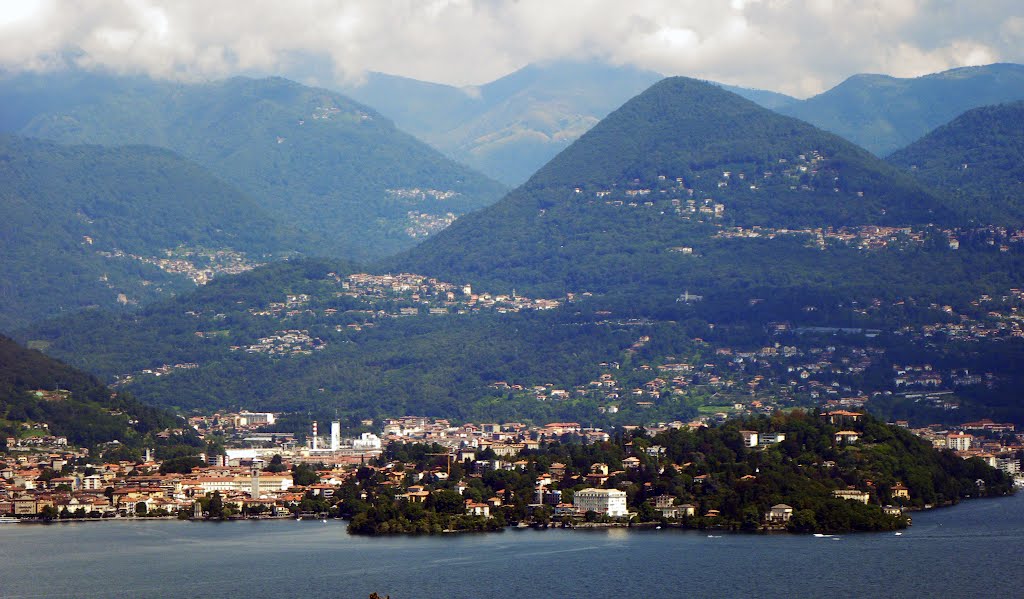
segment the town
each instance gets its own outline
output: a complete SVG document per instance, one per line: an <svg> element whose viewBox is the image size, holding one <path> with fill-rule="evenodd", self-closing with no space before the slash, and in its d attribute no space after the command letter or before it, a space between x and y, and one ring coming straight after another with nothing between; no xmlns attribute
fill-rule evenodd
<svg viewBox="0 0 1024 599"><path fill-rule="evenodd" d="M523 423L453 423L448 420L413 416L357 423L360 433L343 438L341 421L332 421L323 435L314 421L308 431L272 432L283 414L245 411L191 417L187 425L218 450L192 457L156 458L148 448L138 460L103 461L86 449L69 447L66 438L51 436L42 424L6 440L0 463L0 514L28 521L154 517L189 519L349 517L353 532L442 532L448 529L493 530L512 523L577 526L624 525L651 522L713 528L727 521L715 490L722 484L743 485L758 478L757 469L729 479L695 453L682 454L672 444L735 434L739 463L767 464L760 455L796 449L785 446L794 422L812 421L832 448L820 451L832 459L813 463L826 481L835 479L839 461L884 441L888 427L874 423L862 412L824 407L819 411L749 417L738 422L755 424L760 430L735 428L717 423L718 415L707 415L685 422L657 422L605 430L565 421L536 426ZM910 430L932 447L997 468L1018 486L1024 485L1020 468L1024 438L1012 425L983 420L953 427L931 426ZM855 484L832 489L831 497L879 507L893 527L905 517L904 511L951 500L921 487L920 480L883 480L893 473L877 471ZM420 529L398 516L367 516L366 507L388 501L423 518L422 508L449 515L445 521L425 519ZM794 507L775 503L761 515L755 530L793 529ZM907 429L907 422L895 422L891 429Z"/></svg>

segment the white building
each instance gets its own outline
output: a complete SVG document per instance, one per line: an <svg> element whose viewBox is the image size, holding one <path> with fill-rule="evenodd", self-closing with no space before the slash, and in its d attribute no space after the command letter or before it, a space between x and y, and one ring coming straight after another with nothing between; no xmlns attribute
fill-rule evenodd
<svg viewBox="0 0 1024 599"><path fill-rule="evenodd" d="M291 474L278 475L270 474L262 474L255 477L251 475L224 476L220 477L208 476L198 477L193 484L201 493L210 493L216 491L224 492L235 491L253 493L258 486L259 495L278 493L287 490L294 485Z"/></svg>
<svg viewBox="0 0 1024 599"><path fill-rule="evenodd" d="M626 493L620 490L608 489L587 488L573 493L573 506L582 512L592 511L612 517L622 517L627 515Z"/></svg>
<svg viewBox="0 0 1024 599"><path fill-rule="evenodd" d="M381 449L381 439L372 433L362 433L359 439L353 439L352 446L354 450L367 450L372 451Z"/></svg>
<svg viewBox="0 0 1024 599"><path fill-rule="evenodd" d="M258 413L246 411L241 411L238 415L238 423L240 426L255 425L272 425L276 423L275 413Z"/></svg>
<svg viewBox="0 0 1024 599"><path fill-rule="evenodd" d="M955 451L966 451L970 449L973 438L972 434L963 434L953 433L946 436L946 447Z"/></svg>
<svg viewBox="0 0 1024 599"><path fill-rule="evenodd" d="M331 426L331 450L335 451L339 450L340 446L341 434L341 426L339 421L332 421Z"/></svg>

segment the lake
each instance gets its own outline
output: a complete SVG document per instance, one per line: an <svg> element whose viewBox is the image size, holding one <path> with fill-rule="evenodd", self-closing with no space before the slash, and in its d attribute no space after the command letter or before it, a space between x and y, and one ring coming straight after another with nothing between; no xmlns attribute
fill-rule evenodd
<svg viewBox="0 0 1024 599"><path fill-rule="evenodd" d="M367 597L372 591L397 599L444 598L585 597L589 598L712 596L776 597L869 596L900 597L945 596L1024 596L1021 555L1024 550L1024 493L1011 498L969 501L955 507L914 514L914 525L899 536L889 533L851 534L829 538L789 535L754 535L668 530L508 530L503 533L371 538L348 536L343 522L287 521L204 523L145 521L110 521L44 525L0 524L0 597L296 597Z"/></svg>

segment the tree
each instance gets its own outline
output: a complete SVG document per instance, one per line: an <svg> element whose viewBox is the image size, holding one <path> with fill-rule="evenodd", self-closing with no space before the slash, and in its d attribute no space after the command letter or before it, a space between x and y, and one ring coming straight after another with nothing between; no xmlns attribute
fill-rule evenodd
<svg viewBox="0 0 1024 599"><path fill-rule="evenodd" d="M297 486L306 486L318 483L320 479L314 467L308 464L298 464L294 466L292 475L293 477L293 483Z"/></svg>
<svg viewBox="0 0 1024 599"><path fill-rule="evenodd" d="M278 473L286 471L287 467L283 464L283 460L281 454L275 454L271 460L271 461L264 470L268 472L274 473Z"/></svg>
<svg viewBox="0 0 1024 599"><path fill-rule="evenodd" d="M202 459L197 456L185 456L166 460L161 464L160 471L161 474L174 473L189 474L194 467L200 467L205 465Z"/></svg>
<svg viewBox="0 0 1024 599"><path fill-rule="evenodd" d="M223 519L225 516L225 512L222 498L219 491L214 491L210 499L209 504L207 509L209 518L214 519Z"/></svg>
<svg viewBox="0 0 1024 599"><path fill-rule="evenodd" d="M147 515L148 507L146 503L141 501L135 504L135 514L138 516L143 516Z"/></svg>

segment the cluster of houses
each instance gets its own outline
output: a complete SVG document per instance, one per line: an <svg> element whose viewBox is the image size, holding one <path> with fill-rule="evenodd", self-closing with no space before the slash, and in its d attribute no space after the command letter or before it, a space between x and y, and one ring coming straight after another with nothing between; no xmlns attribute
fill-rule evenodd
<svg viewBox="0 0 1024 599"><path fill-rule="evenodd" d="M232 351L243 350L247 353L259 353L274 356L286 356L309 355L326 347L326 342L319 338L311 336L308 330L293 329L278 331L272 335L258 339L257 343L247 346L231 346Z"/></svg>
<svg viewBox="0 0 1024 599"><path fill-rule="evenodd" d="M164 250L164 256L152 257L133 254L119 250L97 252L102 256L109 258L126 258L155 266L168 273L187 277L197 285L204 285L217 276L243 273L263 265L263 263L250 261L244 253L228 249L209 250L205 249L194 249L183 246L178 248ZM91 238L86 237L86 243L92 244ZM203 266L196 265L201 261Z"/></svg>
<svg viewBox="0 0 1024 599"><path fill-rule="evenodd" d="M1015 478L1018 486L1024 486L1024 475L1022 475L1020 455L1024 452L1024 435L1017 433L1013 423L997 423L988 418L975 421L967 422L951 427L935 424L925 427L911 429L907 421L896 421L897 425L908 429L918 436L930 442L936 448L952 450L964 459L977 458Z"/></svg>
<svg viewBox="0 0 1024 599"><path fill-rule="evenodd" d="M237 514L245 508L267 514L286 514L309 493L328 495L351 474L350 469L318 471L321 483L297 487L290 472L273 473L261 471L259 465L198 467L186 474L159 474L160 463L156 461L101 463L75 467L68 473L69 453L19 458L0 470L0 515L35 516L46 513L49 508L53 517L102 517L156 515L175 515L184 509L191 515L199 498L218 491L225 506L232 506Z"/></svg>
<svg viewBox="0 0 1024 599"><path fill-rule="evenodd" d="M415 239L428 236L436 233L448 227L456 220L457 216L451 212L447 212L443 214L434 214L418 211L408 211L406 217L409 224L405 227L404 232L410 237Z"/></svg>

